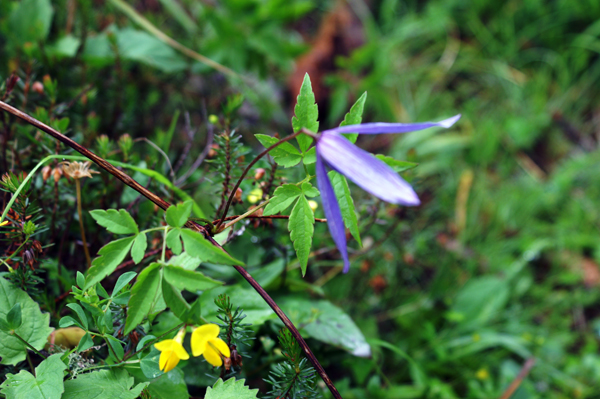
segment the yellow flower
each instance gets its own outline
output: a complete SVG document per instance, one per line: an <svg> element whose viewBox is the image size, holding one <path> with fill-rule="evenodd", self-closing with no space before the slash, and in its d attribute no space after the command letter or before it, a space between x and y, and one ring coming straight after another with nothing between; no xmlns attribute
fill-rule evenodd
<svg viewBox="0 0 600 399"><path fill-rule="evenodd" d="M62 169L64 174L75 179L80 179L84 177L92 177L91 173L100 173L89 169L91 163L90 161L82 162L68 162L66 161L61 163Z"/></svg>
<svg viewBox="0 0 600 399"><path fill-rule="evenodd" d="M485 380L489 378L489 373L487 369L483 368L480 368L476 373L476 378L478 378L480 380Z"/></svg>
<svg viewBox="0 0 600 399"><path fill-rule="evenodd" d="M0 226L3 226L8 224L9 222L10 221L7 220L3 221L1 224L0 222Z"/></svg>
<svg viewBox="0 0 600 399"><path fill-rule="evenodd" d="M162 352L159 359L159 368L166 373L176 367L180 360L185 360L189 359L189 355L183 347L182 343L185 335L185 327L178 332L178 333L174 339L168 339L154 344L154 347Z"/></svg>
<svg viewBox="0 0 600 399"><path fill-rule="evenodd" d="M215 367L221 366L223 363L222 356L227 358L231 356L230 349L224 341L218 337L221 328L215 324L205 324L195 329L192 333L191 342L192 352L193 356L203 355L207 362L208 362Z"/></svg>

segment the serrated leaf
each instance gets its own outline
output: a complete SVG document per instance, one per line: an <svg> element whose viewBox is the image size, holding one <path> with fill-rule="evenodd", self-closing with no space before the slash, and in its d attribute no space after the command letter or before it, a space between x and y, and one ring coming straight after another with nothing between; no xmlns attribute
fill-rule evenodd
<svg viewBox="0 0 600 399"><path fill-rule="evenodd" d="M167 209L166 214L166 220L169 226L176 227L183 227L189 218L191 214L193 204L193 200L189 200L177 205L172 205Z"/></svg>
<svg viewBox="0 0 600 399"><path fill-rule="evenodd" d="M135 264L139 264L143 258L147 247L147 238L145 233L141 233L136 236L131 249L131 254L133 261L134 259Z"/></svg>
<svg viewBox="0 0 600 399"><path fill-rule="evenodd" d="M130 237L126 237L109 243L100 249L98 253L99 256L92 261L92 267L87 272L86 283L85 290L99 282L105 277L113 272L120 263L124 260L130 249L136 237L132 236Z"/></svg>
<svg viewBox="0 0 600 399"><path fill-rule="evenodd" d="M110 209L108 210L94 210L90 211L91 216L95 219L98 224L105 228L110 232L117 234L138 234L139 232L137 224L131 216L125 209L121 209L118 211L114 209Z"/></svg>
<svg viewBox="0 0 600 399"><path fill-rule="evenodd" d="M187 252L184 252L179 255L171 257L167 263L167 264L181 267L187 270L196 270L200 264L201 260L188 254Z"/></svg>
<svg viewBox="0 0 600 399"><path fill-rule="evenodd" d="M203 261L219 264L230 265L245 265L240 261L235 259L219 248L213 245L199 233L189 229L180 229L182 239L185 246L185 251L191 256L199 258Z"/></svg>
<svg viewBox="0 0 600 399"><path fill-rule="evenodd" d="M316 147L313 146L313 147L308 150L305 154L304 159L303 157L303 162L305 165L314 164L316 161Z"/></svg>
<svg viewBox="0 0 600 399"><path fill-rule="evenodd" d="M367 92L364 92L355 103L351 108L350 111L346 114L344 119L340 125L340 127L343 126L360 124L362 121L362 117L364 106L367 96ZM358 137L358 133L349 133L347 134L343 134L347 139L353 143L355 143Z"/></svg>
<svg viewBox="0 0 600 399"><path fill-rule="evenodd" d="M67 308L68 307L76 313L82 325L84 330L88 330L88 321L87 316L84 311L82 307L79 304L75 303L70 303L72 304L67 304Z"/></svg>
<svg viewBox="0 0 600 399"><path fill-rule="evenodd" d="M141 272L138 276L136 284L132 288L131 293L131 297L128 304L128 309L124 332L125 335L132 331L150 312L158 294L158 290L160 281L160 276L161 264L157 263L152 263Z"/></svg>
<svg viewBox="0 0 600 399"><path fill-rule="evenodd" d="M348 229L360 246L362 246L358 224L358 220L350 190L346 178L342 175L334 171L330 171L328 175L332 184L341 212L344 224Z"/></svg>
<svg viewBox="0 0 600 399"><path fill-rule="evenodd" d="M297 103L294 109L295 116L292 119L292 126L295 133L305 128L317 134L319 128L318 115L318 107L315 101L315 97L313 92L309 75L306 73L297 99ZM302 152L306 152L313 140L311 137L302 134L297 137L298 143Z"/></svg>
<svg viewBox="0 0 600 399"><path fill-rule="evenodd" d="M61 361L61 354L54 354L43 361L36 367L35 371L36 377L27 371L21 370L17 375L7 374L6 379L0 386L0 392L8 399L18 398L37 399L61 399L61 396L64 391L63 378L63 371L68 367Z"/></svg>
<svg viewBox="0 0 600 399"><path fill-rule="evenodd" d="M25 322L15 329L16 333L31 345L38 350L43 349L48 337L53 329L49 327L50 316L48 313L42 314L38 304L30 298L27 293L15 287L8 281L0 277L0 319L5 320L8 312L16 303L20 303L21 309L21 317ZM21 361L25 360L27 348L19 339L12 335L0 330L0 355L1 359L0 364L6 364L15 365Z"/></svg>
<svg viewBox="0 0 600 399"><path fill-rule="evenodd" d="M302 182L301 189L303 194L308 197L315 197L319 195L320 194L318 189L312 186L312 184L308 182L304 182L303 184Z"/></svg>
<svg viewBox="0 0 600 399"><path fill-rule="evenodd" d="M263 215L272 215L286 210L302 193L302 189L294 184L284 184L276 189L271 199L267 205L264 210Z"/></svg>
<svg viewBox="0 0 600 399"><path fill-rule="evenodd" d="M120 275L113 289L112 296L114 296L120 292L131 280L133 280L137 274L136 272L127 272Z"/></svg>
<svg viewBox="0 0 600 399"><path fill-rule="evenodd" d="M389 166L396 172L398 173L415 168L419 163L415 163L406 161L400 161L388 156L381 154L377 154L376 157L377 158L385 163Z"/></svg>
<svg viewBox="0 0 600 399"><path fill-rule="evenodd" d="M300 152L291 144L289 142L285 142L272 149L269 153L277 164L284 167L291 167L297 165L302 159ZM268 148L279 141L278 138L256 133L255 136L265 148Z"/></svg>
<svg viewBox="0 0 600 399"><path fill-rule="evenodd" d="M314 230L314 214L305 196L301 195L293 209L289 219L288 228L290 232L290 237L293 242L302 270L303 277L305 275L307 267L308 257L310 252Z"/></svg>
<svg viewBox="0 0 600 399"><path fill-rule="evenodd" d="M177 255L181 254L182 250L182 245L181 241L180 230L178 229L172 229L167 233L166 240L166 245L172 250L175 255Z"/></svg>
<svg viewBox="0 0 600 399"><path fill-rule="evenodd" d="M231 378L224 382L220 377L212 387L208 387L205 395L205 399L257 399L258 389L251 389L247 386L244 385L245 379L238 380Z"/></svg>
<svg viewBox="0 0 600 399"><path fill-rule="evenodd" d="M200 272L187 270L177 266L167 265L164 269L164 278L172 285L181 290L186 290L191 292L204 291L224 284L223 282L215 280L206 276Z"/></svg>
<svg viewBox="0 0 600 399"><path fill-rule="evenodd" d="M75 379L65 381L64 386L64 393L61 399L78 399L83 398L106 399L135 399L139 397L144 389L149 383L147 382L141 383L132 388L135 379L129 375L126 370L118 369L111 370L102 370L80 375Z"/></svg>
<svg viewBox="0 0 600 399"><path fill-rule="evenodd" d="M166 304L177 317L181 320L185 322L187 314L191 308L190 306L181 294L181 290L176 288L163 278L162 287L163 297Z"/></svg>

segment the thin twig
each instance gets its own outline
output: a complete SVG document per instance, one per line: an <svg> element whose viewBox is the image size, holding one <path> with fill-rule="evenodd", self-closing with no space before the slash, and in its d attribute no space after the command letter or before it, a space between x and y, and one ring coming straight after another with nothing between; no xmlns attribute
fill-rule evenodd
<svg viewBox="0 0 600 399"><path fill-rule="evenodd" d="M229 199L221 216L219 224L215 227L218 232L223 220L226 216L230 206L232 202L236 192L244 178L251 168L253 166L265 155L270 151L283 143L288 141L294 138L303 133L303 131L300 131L280 140L276 143L272 145L265 150L253 159L253 161L249 163L242 173L235 186L230 193Z"/></svg>
<svg viewBox="0 0 600 399"><path fill-rule="evenodd" d="M527 376L537 360L534 358L529 358L524 364L517 376L503 393L499 399L509 399L519 387L522 382Z"/></svg>
<svg viewBox="0 0 600 399"><path fill-rule="evenodd" d="M123 172L117 169L108 162L52 128L11 106L1 101L0 102L0 108L20 118L28 123L49 134L79 152L93 161L100 167L112 174L118 179L130 187L139 192L165 211L171 205L145 188L133 179ZM311 362L331 392L335 399L340 399L342 398L329 377L296 328L292 322L256 280L241 266L233 266L238 271L269 305L296 339L302 348L306 356ZM189 220L185 226L200 232L213 245L226 252L210 235L206 228ZM294 137L299 133L286 137L286 141ZM277 145L267 149L265 153Z"/></svg>
<svg viewBox="0 0 600 399"><path fill-rule="evenodd" d="M190 176L194 173L207 157L212 147L213 142L214 138L214 126L209 123L207 131L207 137L205 146L202 152L187 171L184 175L177 179L174 183L177 186L181 185Z"/></svg>
<svg viewBox="0 0 600 399"><path fill-rule="evenodd" d="M262 215L250 215L245 217L246 218L259 219L289 219L290 216L286 215L270 215L266 216ZM224 221L226 221L233 220L238 218L243 215L234 215L232 216L226 217ZM315 222L319 222L326 223L328 219L322 218L315 218ZM214 224L218 223L221 219L217 219L213 221L213 225Z"/></svg>

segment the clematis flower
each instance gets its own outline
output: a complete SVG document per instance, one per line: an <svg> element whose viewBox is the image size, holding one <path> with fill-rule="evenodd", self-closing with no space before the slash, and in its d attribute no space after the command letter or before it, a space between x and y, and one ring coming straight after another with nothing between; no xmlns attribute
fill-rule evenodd
<svg viewBox="0 0 600 399"><path fill-rule="evenodd" d="M229 347L223 340L218 337L220 330L219 326L215 324L205 324L195 329L192 333L191 341L192 353L194 357L203 355L207 362L216 367L222 366L223 362L222 357L229 358L231 354Z"/></svg>
<svg viewBox="0 0 600 399"><path fill-rule="evenodd" d="M331 235L344 261L344 273L350 269L344 225L339 205L327 173L327 169L331 169L345 176L367 192L389 203L413 206L421 204L413 188L386 164L371 154L354 145L341 134L346 133L372 134L389 133L403 133L421 130L436 126L450 128L461 116L457 115L439 122L430 122L410 124L394 123L371 123L345 126L329 130L323 131L317 140L316 149L316 167L317 183L321 194L324 211Z"/></svg>
<svg viewBox="0 0 600 399"><path fill-rule="evenodd" d="M185 328L183 328L177 334L174 339L168 339L154 344L154 347L160 351L159 366L160 370L166 373L176 367L180 360L185 360L189 359L189 355L182 345L185 334Z"/></svg>

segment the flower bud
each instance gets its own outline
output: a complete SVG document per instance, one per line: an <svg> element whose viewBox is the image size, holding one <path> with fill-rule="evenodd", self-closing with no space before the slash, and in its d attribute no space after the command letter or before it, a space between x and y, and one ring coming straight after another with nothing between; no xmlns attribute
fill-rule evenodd
<svg viewBox="0 0 600 399"><path fill-rule="evenodd" d="M308 203L312 211L315 212L318 207L318 203L317 202L313 200L309 200Z"/></svg>
<svg viewBox="0 0 600 399"><path fill-rule="evenodd" d="M56 184L58 182L60 178L63 174L62 168L58 167L53 169L53 178Z"/></svg>
<svg viewBox="0 0 600 399"><path fill-rule="evenodd" d="M256 188L252 190L247 197L248 202L252 204L254 204L262 199L263 193L263 192L260 188Z"/></svg>
<svg viewBox="0 0 600 399"><path fill-rule="evenodd" d="M241 203L242 201L242 189L238 187L234 196L234 201L237 203Z"/></svg>
<svg viewBox="0 0 600 399"><path fill-rule="evenodd" d="M44 87L42 83L38 81L35 81L31 87L31 89L35 92L39 94L43 94L44 92Z"/></svg>
<svg viewBox="0 0 600 399"><path fill-rule="evenodd" d="M52 169L51 167L47 165L48 166L43 167L42 172L42 177L44 182L46 182L49 177L50 177Z"/></svg>
<svg viewBox="0 0 600 399"><path fill-rule="evenodd" d="M217 151L219 147L217 144L213 144L212 143L211 148L208 153L208 158L212 159L213 158L217 156Z"/></svg>
<svg viewBox="0 0 600 399"><path fill-rule="evenodd" d="M259 168L255 170L254 180L258 180L265 176L265 169L263 168Z"/></svg>

